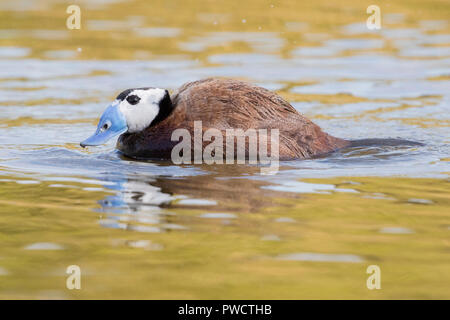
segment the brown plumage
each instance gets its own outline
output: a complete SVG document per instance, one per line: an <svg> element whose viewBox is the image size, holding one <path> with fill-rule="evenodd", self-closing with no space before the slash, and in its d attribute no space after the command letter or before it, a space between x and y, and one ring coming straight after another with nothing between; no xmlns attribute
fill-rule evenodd
<svg viewBox="0 0 450 320"><path fill-rule="evenodd" d="M225 156L225 129L279 129L279 154L280 160L309 158L329 153L337 149L349 146L352 142L334 137L324 132L315 124L294 109L291 105L278 95L266 89L241 81L226 79L210 78L185 84L172 96L173 111L163 120L138 133L126 133L120 136L118 143L118 149L128 156L140 158L170 158L172 149L179 141L171 141L172 132L178 128L185 128L190 132L193 140L194 135L193 131L194 121L202 121L203 132L210 128L221 130L223 136L224 150ZM212 142L204 141L203 147ZM192 156L194 153L194 143L192 142Z"/></svg>

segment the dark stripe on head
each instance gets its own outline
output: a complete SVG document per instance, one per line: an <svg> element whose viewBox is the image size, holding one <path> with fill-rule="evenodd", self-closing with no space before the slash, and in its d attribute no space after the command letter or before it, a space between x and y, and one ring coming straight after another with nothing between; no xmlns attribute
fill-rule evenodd
<svg viewBox="0 0 450 320"><path fill-rule="evenodd" d="M116 98L117 100L122 101L133 91L136 90L147 90L152 88L150 87L143 87L141 88L132 88L122 91Z"/></svg>

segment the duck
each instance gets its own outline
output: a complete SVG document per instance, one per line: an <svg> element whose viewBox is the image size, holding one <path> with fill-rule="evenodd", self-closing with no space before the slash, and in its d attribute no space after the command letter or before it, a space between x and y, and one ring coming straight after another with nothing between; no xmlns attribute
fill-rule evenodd
<svg viewBox="0 0 450 320"><path fill-rule="evenodd" d="M279 130L278 154L279 160L308 159L322 156L343 148L380 143L379 139L349 140L335 137L325 132L317 125L300 113L289 103L279 95L265 88L240 80L221 78L209 78L186 83L171 95L167 89L149 87L133 88L122 91L106 109L100 118L96 131L93 135L79 144L83 147L100 145L119 135L116 148L127 157L139 159L170 159L173 149L178 142L172 139L172 133L177 129L185 129L194 136L195 122L201 121L203 133L211 128L218 130L225 136L225 132L230 129L256 129ZM384 139L389 144L394 144L397 139ZM226 149L226 138L222 139L223 149ZM204 140L201 147L205 148L208 142ZM192 145L192 154L194 154L194 145Z"/></svg>

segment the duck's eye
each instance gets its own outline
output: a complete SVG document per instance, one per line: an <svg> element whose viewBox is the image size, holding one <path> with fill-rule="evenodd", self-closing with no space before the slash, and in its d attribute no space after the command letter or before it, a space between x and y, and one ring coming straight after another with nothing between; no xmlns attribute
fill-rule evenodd
<svg viewBox="0 0 450 320"><path fill-rule="evenodd" d="M126 99L131 105L135 105L140 101L140 97L136 95L129 95Z"/></svg>
<svg viewBox="0 0 450 320"><path fill-rule="evenodd" d="M111 123L108 119L102 126L100 130L102 132L106 131L107 130L111 127Z"/></svg>

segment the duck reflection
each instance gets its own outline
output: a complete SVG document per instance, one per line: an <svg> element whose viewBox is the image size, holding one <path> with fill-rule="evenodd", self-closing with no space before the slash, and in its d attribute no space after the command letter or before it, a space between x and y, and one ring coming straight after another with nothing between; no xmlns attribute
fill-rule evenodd
<svg viewBox="0 0 450 320"><path fill-rule="evenodd" d="M115 194L100 201L101 210L104 214L100 222L103 226L107 227L146 232L166 232L176 230L185 230L200 226L203 221L202 217L211 213L222 213L236 215L257 212L261 212L267 208L280 205L279 198L300 198L305 189L298 187L298 179L304 174L315 174L319 175L324 166L328 167L332 164L351 166L355 171L363 158L362 168L366 170L367 164L385 157L398 157L399 147L384 146L383 148L347 148L322 159L318 158L314 161L289 163L289 166L281 166L277 174L272 176L261 176L259 166L241 165L208 165L174 166L169 162L146 161L135 161L122 156L116 160L125 166L120 168L124 173L110 173L105 176L105 187L114 190ZM308 192L317 192L317 186L311 184L307 187ZM335 190L334 185L329 185L327 190ZM153 171L148 171L148 164Z"/></svg>
<svg viewBox="0 0 450 320"><path fill-rule="evenodd" d="M145 232L166 232L176 230L187 230L193 219L197 219L202 214L210 212L247 213L257 211L272 204L273 192L260 188L271 183L251 178L260 173L259 168L247 166L212 166L204 165L198 167L200 174L194 176L184 177L159 176L153 177L141 177L134 175L115 175L104 187L115 191L114 195L108 196L99 202L101 206L100 210L103 214L100 224L105 227ZM182 215L185 209L198 211L198 215ZM292 193L285 196L291 197Z"/></svg>
<svg viewBox="0 0 450 320"><path fill-rule="evenodd" d="M176 198L170 194L162 192L159 187L152 185L155 181L151 179L143 180L137 180L124 175L124 176L115 177L112 184L108 184L104 187L116 191L115 195L108 196L99 202L101 206L100 212L105 213L99 223L105 227L129 230L143 232L162 232L175 229L186 229L186 227L176 225L172 222L174 214L163 208Z"/></svg>

